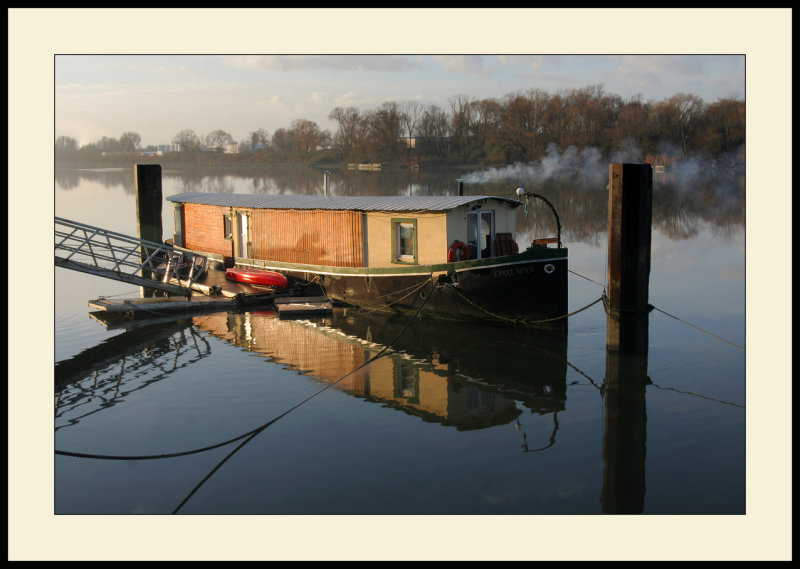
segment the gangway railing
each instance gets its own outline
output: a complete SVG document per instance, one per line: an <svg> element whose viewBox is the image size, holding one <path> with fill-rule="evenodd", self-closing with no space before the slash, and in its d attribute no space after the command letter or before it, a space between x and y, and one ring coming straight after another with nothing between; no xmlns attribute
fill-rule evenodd
<svg viewBox="0 0 800 569"><path fill-rule="evenodd" d="M189 297L194 283L204 274L208 266L207 257L174 246L168 243L156 243L59 217L55 217L55 265L61 267Z"/></svg>

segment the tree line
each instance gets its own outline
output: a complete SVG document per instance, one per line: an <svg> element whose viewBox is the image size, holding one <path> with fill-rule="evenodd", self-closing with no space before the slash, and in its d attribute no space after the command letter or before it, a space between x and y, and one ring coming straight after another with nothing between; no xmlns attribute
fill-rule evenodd
<svg viewBox="0 0 800 569"><path fill-rule="evenodd" d="M745 140L745 102L734 97L720 99L710 104L695 95L679 93L663 101L645 101L640 94L625 101L618 95L605 93L602 84L588 87L551 93L535 88L508 94L499 99L479 99L463 95L451 96L445 105L420 103L415 101L387 102L374 109L363 110L353 107L337 107L328 114L337 127L333 134L307 119L295 119L289 127L276 129L271 135L263 128L255 130L238 143L225 130L215 130L202 137L190 129L178 131L171 142L180 146L182 158L188 159L236 144L238 161L247 161L248 155L269 153L273 160L305 160L324 152L333 161L362 162L504 164L539 160L553 148L592 147L608 158L621 149L634 148L644 157L667 153L678 159L696 156L717 160L742 150ZM118 140L105 137L80 149L73 138L62 136L56 140L56 151L89 154L147 151L139 148L140 135L125 131Z"/></svg>

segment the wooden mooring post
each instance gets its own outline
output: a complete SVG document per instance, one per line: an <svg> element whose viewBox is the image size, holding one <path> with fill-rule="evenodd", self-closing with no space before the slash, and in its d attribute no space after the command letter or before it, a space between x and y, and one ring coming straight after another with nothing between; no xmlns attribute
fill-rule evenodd
<svg viewBox="0 0 800 569"><path fill-rule="evenodd" d="M139 238L145 240L157 243L162 243L162 179L161 166L157 164L149 165L136 164L135 169L135 179L137 202L137 214Z"/></svg>
<svg viewBox="0 0 800 569"><path fill-rule="evenodd" d="M140 239L157 243L162 243L162 178L160 165L147 165L137 164L134 169L136 192L137 219L138 235ZM141 287L141 296L146 298L154 296L156 290L145 287ZM144 264L147 257L147 252L142 248L141 259ZM153 277L150 271L142 270L142 276Z"/></svg>
<svg viewBox="0 0 800 569"><path fill-rule="evenodd" d="M607 349L625 352L639 352L647 350L648 335L647 331L649 307L648 300L651 244L652 204L652 167L648 164L611 164L609 168L608 247L608 286L606 298L607 324Z"/></svg>

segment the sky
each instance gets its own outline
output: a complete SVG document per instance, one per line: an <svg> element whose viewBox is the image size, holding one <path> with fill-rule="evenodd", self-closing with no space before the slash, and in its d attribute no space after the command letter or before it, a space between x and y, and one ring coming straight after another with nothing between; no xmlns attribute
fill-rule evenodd
<svg viewBox="0 0 800 569"><path fill-rule="evenodd" d="M201 137L219 128L241 142L257 129L266 129L270 135L278 128L290 128L294 119L310 120L334 134L337 126L328 116L337 107L353 107L363 112L380 107L381 103L412 101L424 105L435 103L447 110L449 98L462 95L472 99L502 98L510 94L538 88L549 93L601 85L604 93L629 99L640 94L645 100L664 100L678 93L694 94L709 103L725 97L745 98L745 57L741 55L514 55L510 54L404 55L275 55L253 54L219 55L55 55L55 135L75 138L81 146L105 137L116 138L128 130L140 134L142 146L169 143L180 130L191 129Z"/></svg>

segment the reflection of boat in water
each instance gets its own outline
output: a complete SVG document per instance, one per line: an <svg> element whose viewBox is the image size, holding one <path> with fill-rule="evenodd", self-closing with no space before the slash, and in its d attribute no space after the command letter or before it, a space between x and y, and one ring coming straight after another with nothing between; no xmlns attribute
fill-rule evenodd
<svg viewBox="0 0 800 569"><path fill-rule="evenodd" d="M426 315L485 319L492 315L531 320L551 320L567 313L567 249L562 246L557 213L558 236L539 239L526 248L516 244L516 215L523 210L521 197L536 196L519 189L517 199L493 196L400 196L378 197L184 193L167 197L175 206L176 231L173 244L185 250L201 253L227 267L264 269L285 274L293 287L313 284L332 299L363 307L410 309L426 298Z"/></svg>
<svg viewBox="0 0 800 569"><path fill-rule="evenodd" d="M404 331L408 318L388 317L351 310L336 310L332 317L317 322L280 320L273 311L211 314L194 317L197 327L304 375L329 384L352 395L418 416L424 420L465 430L511 423L521 415L519 404L537 414L555 413L566 408L566 333L558 330L534 330L517 333L507 328L489 327L459 327L456 323L415 321ZM391 350L361 369L357 369L389 345Z"/></svg>
<svg viewBox="0 0 800 569"><path fill-rule="evenodd" d="M65 426L76 424L84 417L115 406L125 400L126 396L168 379L175 371L211 355L211 348L202 335L198 334L190 319L173 320L146 323L128 322L127 330L77 354L54 364L55 380L57 430ZM99 313L94 317L102 323L103 313ZM117 327L119 323L113 323L108 327Z"/></svg>
<svg viewBox="0 0 800 569"><path fill-rule="evenodd" d="M67 413L97 395L105 408L116 401L117 394L137 390L169 377L181 357L182 366L212 354L212 346L205 336L209 334L266 358L298 373L330 385L353 396L416 416L423 420L463 430L477 429L517 422L525 407L534 415L554 415L566 407L566 331L559 329L527 329L518 333L508 327L477 325L466 327L455 322L410 319L402 315L386 315L349 308L336 310L327 318L314 320L281 320L273 309L258 312L223 312L203 314L184 320L147 325L130 322L131 329L56 366L57 406ZM94 316L102 322L103 312Z"/></svg>

